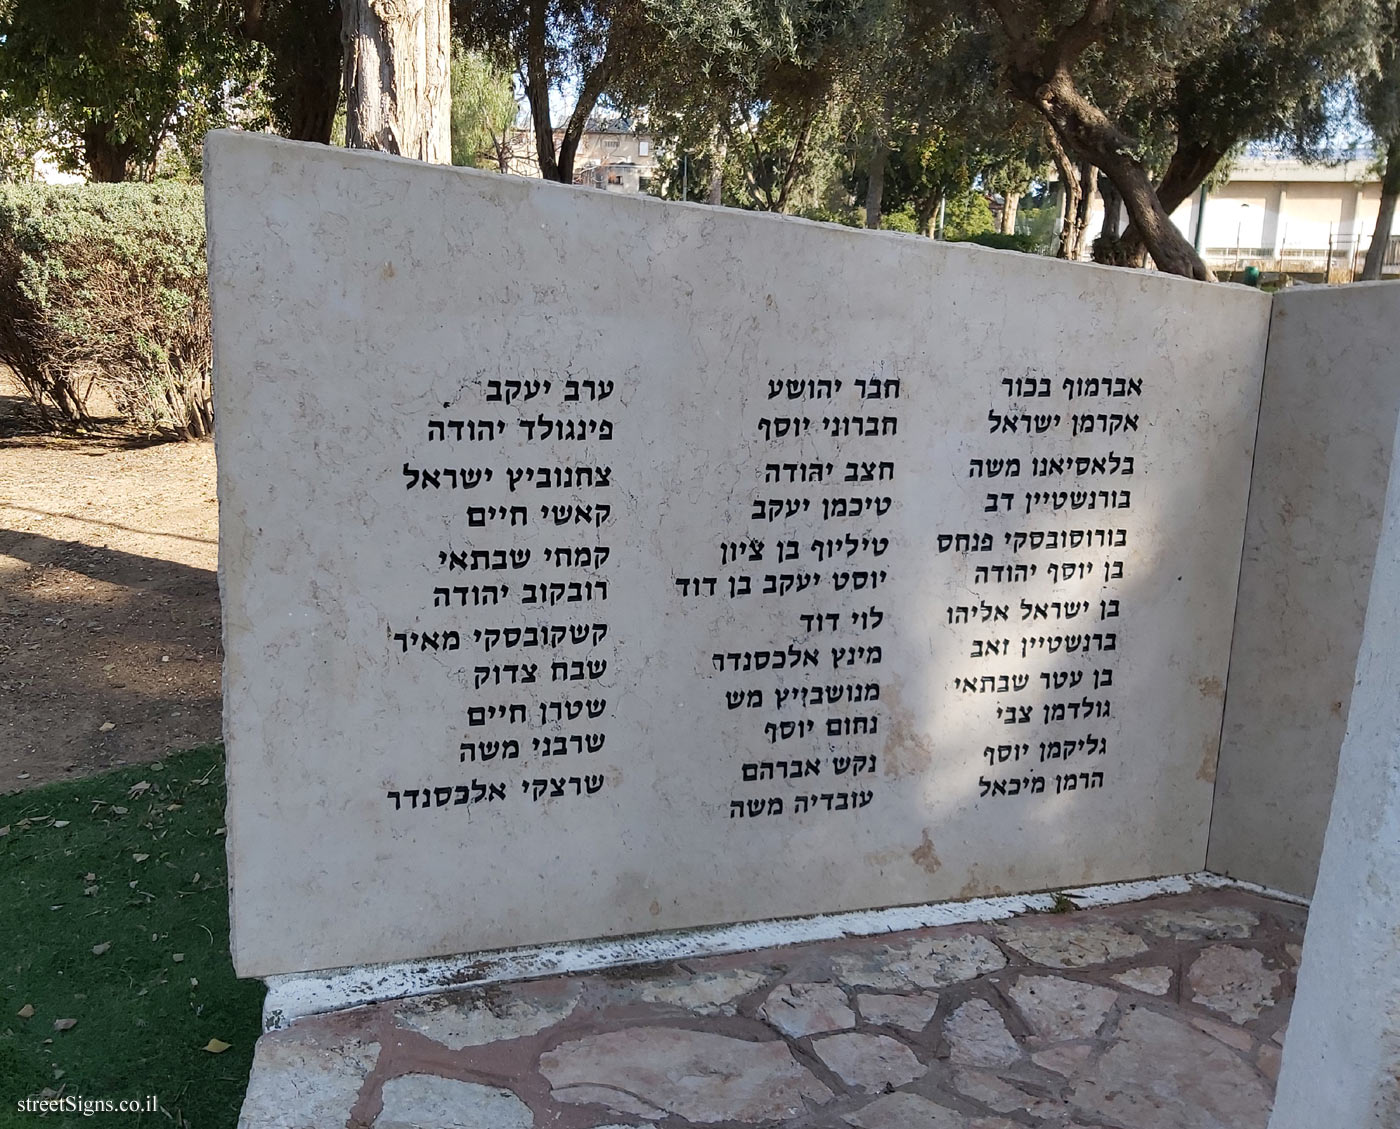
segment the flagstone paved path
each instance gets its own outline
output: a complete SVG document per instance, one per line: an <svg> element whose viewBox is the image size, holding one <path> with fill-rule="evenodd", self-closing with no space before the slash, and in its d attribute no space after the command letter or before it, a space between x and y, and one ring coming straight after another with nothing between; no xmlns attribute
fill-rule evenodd
<svg viewBox="0 0 1400 1129"><path fill-rule="evenodd" d="M260 1039L239 1129L615 1129L623 1126L837 1129L1266 1129L1306 916L1298 907L1227 889L1105 908L806 945L599 974L572 976L379 1005L306 1020Z"/></svg>

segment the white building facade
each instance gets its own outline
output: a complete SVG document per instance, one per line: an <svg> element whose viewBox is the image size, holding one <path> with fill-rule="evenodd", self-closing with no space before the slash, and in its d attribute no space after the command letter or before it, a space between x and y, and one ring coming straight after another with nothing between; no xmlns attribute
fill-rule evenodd
<svg viewBox="0 0 1400 1129"><path fill-rule="evenodd" d="M1325 273L1335 282L1359 272L1376 227L1380 196L1379 173L1370 160L1353 160L1330 164L1310 164L1294 159L1248 159L1237 162L1226 185L1206 193L1203 217L1199 192L1177 209L1172 218L1184 235L1198 245L1209 266L1219 271L1253 265L1262 269L1299 273ZM1385 274L1400 274L1400 215L1398 211L1391 231L1381 234L1389 243ZM1088 245L1102 228L1103 204L1096 200L1090 219Z"/></svg>

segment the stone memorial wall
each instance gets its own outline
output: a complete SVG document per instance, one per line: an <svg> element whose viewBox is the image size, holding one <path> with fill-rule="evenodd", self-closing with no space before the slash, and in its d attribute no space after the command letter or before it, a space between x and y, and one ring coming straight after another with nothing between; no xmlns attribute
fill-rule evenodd
<svg viewBox="0 0 1400 1129"><path fill-rule="evenodd" d="M234 959L250 975L1176 873L1204 865L1269 310L1261 293L699 206L680 206L236 134L213 135L205 157L215 331Z"/></svg>
<svg viewBox="0 0 1400 1129"><path fill-rule="evenodd" d="M1253 475L1208 866L1213 870L1306 897L1313 890L1348 718L1400 407L1400 355L1395 348L1393 327L1400 322L1400 285L1379 283L1288 291L1275 296Z"/></svg>

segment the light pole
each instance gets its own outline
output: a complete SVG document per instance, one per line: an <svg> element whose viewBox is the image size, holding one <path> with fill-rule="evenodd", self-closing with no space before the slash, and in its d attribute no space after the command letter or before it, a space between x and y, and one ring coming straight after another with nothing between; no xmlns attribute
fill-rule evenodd
<svg viewBox="0 0 1400 1129"><path fill-rule="evenodd" d="M1205 210L1207 202L1208 190L1205 184L1202 184L1199 194L1193 244L1198 254L1202 251Z"/></svg>
<svg viewBox="0 0 1400 1129"><path fill-rule="evenodd" d="M1242 227L1245 211L1250 208L1250 204L1246 203L1241 203L1240 208L1239 222L1237 223L1236 256L1235 272L1238 273L1241 263L1241 245Z"/></svg>

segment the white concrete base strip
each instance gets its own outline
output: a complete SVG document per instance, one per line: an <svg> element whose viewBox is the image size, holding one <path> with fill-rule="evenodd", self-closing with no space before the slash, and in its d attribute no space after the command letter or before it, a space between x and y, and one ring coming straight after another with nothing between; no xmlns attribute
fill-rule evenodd
<svg viewBox="0 0 1400 1129"><path fill-rule="evenodd" d="M1102 906L1125 903L1164 895L1190 893L1197 883L1197 875L1177 875L1164 877L1076 888L1063 891L1079 908L1094 908ZM1048 895L1037 895L1043 898Z"/></svg>
<svg viewBox="0 0 1400 1129"><path fill-rule="evenodd" d="M268 977L263 1013L264 1030L277 1030L305 1016L378 1002L490 984L738 952L855 936L869 936L929 927L1002 920L1026 913L1047 913L1055 907L1055 893L1047 892L708 927L682 931L513 949L494 952ZM1279 900L1307 904L1300 898L1221 876L1199 873L1060 890L1083 909L1190 892L1198 888L1240 888Z"/></svg>
<svg viewBox="0 0 1400 1129"><path fill-rule="evenodd" d="M1301 906L1307 908L1312 903L1309 898L1264 885L1208 872L1200 872L1189 876L1191 882L1200 887L1211 889L1237 889L1256 894L1273 900Z"/></svg>

